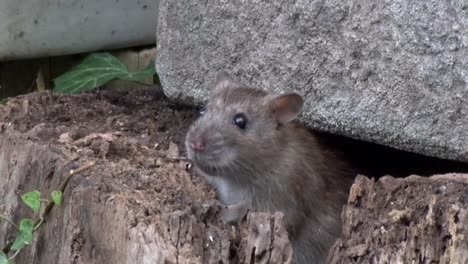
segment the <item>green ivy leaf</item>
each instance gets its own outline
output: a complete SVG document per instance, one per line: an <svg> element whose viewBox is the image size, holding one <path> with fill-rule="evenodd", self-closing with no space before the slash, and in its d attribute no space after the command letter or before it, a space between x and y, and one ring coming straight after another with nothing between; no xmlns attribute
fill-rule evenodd
<svg viewBox="0 0 468 264"><path fill-rule="evenodd" d="M33 234L34 224L33 220L29 219L22 219L20 222L19 230L18 230L16 238L11 247L12 250L16 251L20 250L25 246L31 244L33 239Z"/></svg>
<svg viewBox="0 0 468 264"><path fill-rule="evenodd" d="M109 53L103 52L105 53L94 53L88 56L79 64L69 71L55 79L54 80L54 91L61 93L74 94L94 89L114 79L119 79L133 81L141 81L147 79L155 74L155 69L153 60L143 71L137 72L129 72L127 66Z"/></svg>
<svg viewBox="0 0 468 264"><path fill-rule="evenodd" d="M7 255L0 251L0 264L10 264L9 260Z"/></svg>
<svg viewBox="0 0 468 264"><path fill-rule="evenodd" d="M62 192L60 191L53 191L51 194L52 199L55 205L56 205L60 207L62 203Z"/></svg>
<svg viewBox="0 0 468 264"><path fill-rule="evenodd" d="M36 190L25 194L21 197L24 203L30 207L34 212L38 212L40 208L41 203L40 198L41 193L40 192Z"/></svg>

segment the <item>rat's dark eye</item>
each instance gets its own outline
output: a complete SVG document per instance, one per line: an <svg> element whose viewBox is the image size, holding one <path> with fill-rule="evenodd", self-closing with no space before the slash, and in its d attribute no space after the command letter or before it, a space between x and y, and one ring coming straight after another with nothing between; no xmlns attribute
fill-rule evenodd
<svg viewBox="0 0 468 264"><path fill-rule="evenodd" d="M200 108L199 111L199 115L201 116L205 114L206 112L206 107L204 106Z"/></svg>
<svg viewBox="0 0 468 264"><path fill-rule="evenodd" d="M248 120L245 114L241 113L238 113L234 115L233 119L233 123L237 126L242 129L246 129L245 128L247 124Z"/></svg>

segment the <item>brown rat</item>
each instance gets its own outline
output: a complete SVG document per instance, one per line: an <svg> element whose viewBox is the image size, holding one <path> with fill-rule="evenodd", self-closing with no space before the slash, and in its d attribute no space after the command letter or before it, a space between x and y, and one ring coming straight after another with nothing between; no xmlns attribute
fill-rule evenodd
<svg viewBox="0 0 468 264"><path fill-rule="evenodd" d="M186 137L186 147L189 158L193 161L196 172L205 178L216 190L221 201L229 208L224 215L226 221L235 221L242 217L246 209L271 212L282 211L285 215L286 226L294 249L294 260L296 264L307 263L324 263L330 246L341 233L341 210L346 201L352 178L344 163L325 150L314 135L299 123L293 121L303 109L303 98L296 93L282 94L274 94L244 86L225 70L216 73L214 92L201 114L191 127Z"/></svg>

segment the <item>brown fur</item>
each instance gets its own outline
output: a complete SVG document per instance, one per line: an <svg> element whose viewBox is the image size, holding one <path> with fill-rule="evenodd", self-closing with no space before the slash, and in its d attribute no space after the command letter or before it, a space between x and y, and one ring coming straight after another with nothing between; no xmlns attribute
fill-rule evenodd
<svg viewBox="0 0 468 264"><path fill-rule="evenodd" d="M276 97L282 99L281 106L285 105L286 117L292 119L297 115L302 107L302 101L294 100L243 86L225 71L217 74L216 87L212 99L208 102L206 113L194 123L187 134L186 143L188 155L192 159L197 170L217 191L222 202L229 206L243 205L250 209L261 211L282 211L285 215L286 224L294 249L295 263L323 263L331 245L341 233L341 225L340 214L347 197L352 178L350 172L344 163L325 150L311 133L301 125L294 122L282 123L274 110ZM233 125L232 118L237 113L244 113L248 119L247 127L243 130ZM196 153L190 149L190 143L197 140L206 141L206 150L202 153Z"/></svg>

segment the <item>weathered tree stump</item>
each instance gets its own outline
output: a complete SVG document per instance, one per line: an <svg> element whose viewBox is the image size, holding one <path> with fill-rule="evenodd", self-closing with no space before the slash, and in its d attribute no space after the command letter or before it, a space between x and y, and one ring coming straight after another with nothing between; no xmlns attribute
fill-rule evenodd
<svg viewBox="0 0 468 264"><path fill-rule="evenodd" d="M251 213L238 227L227 226L218 220L221 207L216 200L213 193L198 177L194 177L188 169L188 162L180 156L177 146L172 140L180 144L186 126L191 122L191 110L172 110L173 105L148 95L122 97L117 99L113 97L90 95L71 97L42 93L17 98L0 109L0 173L0 213L18 222L21 217L38 217L19 201L21 194L37 189L46 195L59 186L71 168L96 160L98 165L71 180L71 184L64 193L65 197L63 208L54 208L46 223L36 232L33 244L25 248L16 259L16 263L235 263L290 263L292 252L282 222L282 214ZM5 222L0 222L0 244L5 245L15 233L14 228Z"/></svg>
<svg viewBox="0 0 468 264"><path fill-rule="evenodd" d="M221 208L212 190L190 171L190 164L182 157L183 135L194 117L191 109L172 104L153 94L86 94L78 96L67 96L39 93L19 97L0 107L0 213L18 222L22 217L38 217L19 201L22 194L37 189L46 196L58 187L70 170L95 160L96 166L73 178L64 194L65 198L62 208L54 208L45 223L37 232L32 245L28 246L15 259L16 263L226 263L291 263L292 251L282 221L282 214L250 213L237 227L225 225L218 219ZM467 263L467 230L468 176L452 174L427 178L413 177L398 179L387 177L375 182L362 176L357 178L344 213L344 233L332 249L329 263ZM16 230L5 222L0 222L0 244L5 245L13 236Z"/></svg>

